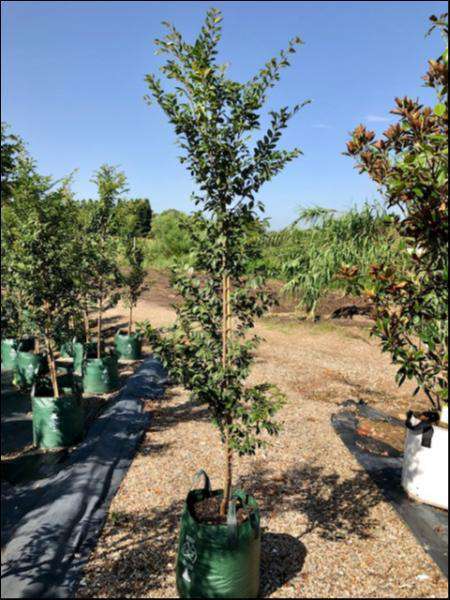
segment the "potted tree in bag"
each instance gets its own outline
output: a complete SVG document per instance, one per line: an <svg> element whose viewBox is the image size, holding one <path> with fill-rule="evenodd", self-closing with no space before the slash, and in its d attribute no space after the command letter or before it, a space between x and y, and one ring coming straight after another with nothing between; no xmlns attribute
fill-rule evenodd
<svg viewBox="0 0 450 600"><path fill-rule="evenodd" d="M39 371L25 383L33 385L32 396L33 432L35 444L44 448L50 448L73 445L83 434L83 413L80 394L71 377L60 378L56 364L56 348L64 337L68 316L76 314L77 304L73 275L77 267L77 257L74 232L74 201L68 186L69 180L55 183L37 173L33 162L28 158L21 161L17 182L14 187L13 219L14 225L10 251L14 259L11 269L11 277L22 303L21 307L28 321L33 324L40 346L44 346L50 379L44 381ZM24 354L28 351L31 357L37 356L31 352L35 341L31 340L29 348L23 348Z"/></svg>
<svg viewBox="0 0 450 600"><path fill-rule="evenodd" d="M361 125L354 132L346 153L357 158L359 170L366 173L379 185L389 207L395 208L396 227L410 254L411 262L404 272L396 272L384 265L373 265L374 288L370 293L374 305L376 320L374 333L381 338L383 350L391 354L393 362L399 367L397 378L399 385L408 379L417 381L416 393L423 391L430 403L430 411L423 413L409 413L402 483L408 494L417 500L448 509L448 47L439 59L430 61L425 82L438 93L435 107L425 107L407 98L396 98L397 107L391 112L399 117L399 122L388 128L382 139L376 140L375 134ZM438 28L448 37L448 16L432 17L433 29Z"/></svg>
<svg viewBox="0 0 450 600"><path fill-rule="evenodd" d="M142 325L154 349L171 373L189 389L195 401L209 407L212 420L219 430L224 450L224 481L222 490L213 491L206 476L203 489L194 490L188 496L183 516L177 570L177 586L181 596L219 598L256 597L259 589L260 520L257 502L244 491L233 489L233 465L235 455L253 454L267 440L264 434L273 435L280 429L273 417L283 403L283 396L273 385L263 384L252 387L246 384L258 338L249 334L257 317L262 316L271 304L271 297L265 290L263 277L250 274L249 266L258 251L250 234L264 205L255 198L261 187L301 153L276 149L283 131L299 107L271 112L271 124L266 134L253 147L248 141L250 134L259 128L260 112L269 90L275 84L300 40L294 39L280 57L272 60L248 83L242 84L226 78L226 67L216 64L217 46L221 36L221 14L215 9L209 11L198 38L192 45L184 41L178 31L168 24L169 34L156 42L160 52L169 55L162 72L176 83L175 92L165 92L159 80L150 74L147 79L151 93L173 124L183 151L182 162L186 164L200 191L194 198L201 210L193 226L192 269L175 271L173 284L184 301L177 307L177 321L170 335L160 335L148 325Z"/></svg>
<svg viewBox="0 0 450 600"><path fill-rule="evenodd" d="M17 366L17 355L21 332L21 317L19 309L20 302L11 280L11 267L14 263L14 258L11 254L11 247L13 231L13 191L18 175L20 158L25 155L24 143L20 138L8 132L8 126L2 122L1 127L1 356L2 370L13 371Z"/></svg>
<svg viewBox="0 0 450 600"><path fill-rule="evenodd" d="M123 290L122 295L125 304L129 310L128 331L118 331L115 338L116 350L120 358L128 360L137 360L141 358L142 348L142 338L140 333L134 331L133 310L137 305L139 299L145 288L144 284L146 272L143 266L144 259L144 255L142 250L138 243L136 238L128 238L124 240L124 253L127 264L127 271L121 275L121 281Z"/></svg>
<svg viewBox="0 0 450 600"><path fill-rule="evenodd" d="M88 230L92 246L92 251L95 258L92 263L91 273L86 273L90 286L90 299L97 305L97 348L95 357L88 357L83 366L83 383L84 391L90 393L111 393L119 387L118 358L116 352L104 352L103 329L103 315L105 310L117 303L119 296L117 291L120 280L117 264L116 241L112 235L113 227L114 207L121 196L126 190L126 176L111 165L102 165L94 175L93 181L98 187L98 199L96 203Z"/></svg>

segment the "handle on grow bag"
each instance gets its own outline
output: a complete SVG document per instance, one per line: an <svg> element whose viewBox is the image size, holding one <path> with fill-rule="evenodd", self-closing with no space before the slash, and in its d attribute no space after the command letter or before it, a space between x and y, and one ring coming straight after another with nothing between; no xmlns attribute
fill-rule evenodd
<svg viewBox="0 0 450 600"><path fill-rule="evenodd" d="M429 412L421 413L420 417L424 417L421 419L415 415L413 411L408 411L406 423L406 427L416 435L422 435L422 447L431 448L434 434L433 424L438 422L440 418L438 414L433 412Z"/></svg>
<svg viewBox="0 0 450 600"><path fill-rule="evenodd" d="M256 540L260 534L260 522L255 512L251 511L249 516L249 520L252 528L254 530L255 538ZM235 490L233 494L234 497L241 500L244 506L248 506L249 502L249 495L241 490Z"/></svg>
<svg viewBox="0 0 450 600"><path fill-rule="evenodd" d="M191 490L192 490L194 486L199 479L203 477L204 483L204 492L209 496L211 495L212 491L211 482L209 477L205 471L201 469L195 475L192 482L191 486Z"/></svg>

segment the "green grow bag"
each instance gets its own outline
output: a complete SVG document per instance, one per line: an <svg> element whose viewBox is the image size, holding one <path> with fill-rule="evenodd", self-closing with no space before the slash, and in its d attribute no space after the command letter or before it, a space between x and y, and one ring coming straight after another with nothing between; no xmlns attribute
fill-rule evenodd
<svg viewBox="0 0 450 600"><path fill-rule="evenodd" d="M178 594L182 598L258 598L260 583L260 567L261 545L260 516L257 502L243 491L236 490L233 494L227 525L216 526L199 523L194 517L192 511L192 505L208 496L223 495L221 491L212 492L208 476L204 472L200 472L205 478L204 489L190 491L188 495L182 518L176 574ZM251 510L249 517L244 523L238 525L236 519L236 500L241 500L244 507Z"/></svg>
<svg viewBox="0 0 450 600"><path fill-rule="evenodd" d="M115 346L118 356L123 359L130 360L140 360L142 353L142 339L140 335L136 333L129 335L125 332L119 331L115 337Z"/></svg>
<svg viewBox="0 0 450 600"><path fill-rule="evenodd" d="M14 384L23 388L29 388L34 384L38 377L46 371L47 364L46 357L42 354L35 354L32 352L28 352L19 350L17 353L17 359L14 374Z"/></svg>
<svg viewBox="0 0 450 600"><path fill-rule="evenodd" d="M9 338L1 339L1 369L9 371L14 369L16 365L17 355L17 349L18 345L17 340Z"/></svg>
<svg viewBox="0 0 450 600"><path fill-rule="evenodd" d="M100 358L88 359L84 362L83 369L83 389L85 393L100 394L110 393L118 389L119 385L119 376L117 355L111 355Z"/></svg>
<svg viewBox="0 0 450 600"><path fill-rule="evenodd" d="M74 373L78 374L82 374L83 369L83 365L86 359L95 357L96 353L96 342L89 342L85 343L79 342L73 342L73 369Z"/></svg>
<svg viewBox="0 0 450 600"><path fill-rule="evenodd" d="M33 386L32 399L33 439L35 446L45 449L49 449L73 446L82 439L84 431L84 413L80 393L73 384L69 387L61 382L60 396L55 399L50 384L37 384Z"/></svg>
<svg viewBox="0 0 450 600"><path fill-rule="evenodd" d="M64 342L61 346L60 350L60 354L61 358L72 358L74 354L74 346L75 340L71 340L71 341Z"/></svg>

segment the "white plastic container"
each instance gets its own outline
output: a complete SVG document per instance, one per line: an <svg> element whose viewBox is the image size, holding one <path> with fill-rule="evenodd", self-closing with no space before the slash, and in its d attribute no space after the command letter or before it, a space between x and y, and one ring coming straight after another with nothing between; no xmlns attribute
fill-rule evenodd
<svg viewBox="0 0 450 600"><path fill-rule="evenodd" d="M434 433L431 442L431 449L422 444L423 434L407 430L402 478L402 485L409 496L415 500L443 509L448 510L448 468L448 428L433 424Z"/></svg>

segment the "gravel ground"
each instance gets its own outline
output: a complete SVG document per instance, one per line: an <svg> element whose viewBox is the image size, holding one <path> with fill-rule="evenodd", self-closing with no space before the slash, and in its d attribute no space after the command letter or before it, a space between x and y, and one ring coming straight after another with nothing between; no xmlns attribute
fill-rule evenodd
<svg viewBox="0 0 450 600"><path fill-rule="evenodd" d="M284 423L283 431L270 448L256 457L239 460L236 469L239 483L256 496L261 505L264 530L262 596L283 598L364 597L448 597L447 582L388 503L382 497L330 426L330 418L343 401L363 399L394 414L403 415L411 396L411 389L398 390L393 382L393 372L387 357L382 356L375 341L370 340L365 327L346 323L345 327L328 322L313 325L268 318L257 327L265 338L252 377L254 382L267 380L278 384L289 399L280 416ZM221 486L222 458L217 431L209 424L205 410L191 405L185 390L175 388L162 400L148 403L147 408L153 415L153 423L110 509L108 520L80 587L78 597L176 598L174 577L179 519L183 501L193 476L199 468L206 468L217 488ZM167 305L171 299L160 289L157 301L145 299L139 307L137 319L149 318L156 327L169 323L174 316Z"/></svg>

